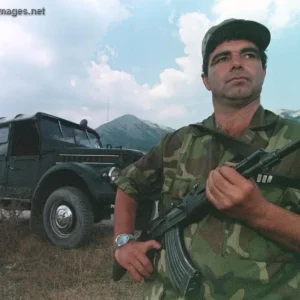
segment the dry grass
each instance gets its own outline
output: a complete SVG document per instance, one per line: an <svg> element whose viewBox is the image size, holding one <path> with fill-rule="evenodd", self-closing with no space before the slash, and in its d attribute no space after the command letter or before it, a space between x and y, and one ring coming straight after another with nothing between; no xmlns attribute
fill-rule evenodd
<svg viewBox="0 0 300 300"><path fill-rule="evenodd" d="M142 299L141 285L136 283L127 274L121 281L116 283L111 280L112 258L112 251L111 247L112 235L113 230L112 225L99 225L95 226L91 244L84 248L78 249L66 250L55 248L46 241L34 236L29 229L29 221L16 218L9 220L0 221L0 300L52 300L56 299L65 300L101 300L105 299L109 300L116 299Z"/></svg>

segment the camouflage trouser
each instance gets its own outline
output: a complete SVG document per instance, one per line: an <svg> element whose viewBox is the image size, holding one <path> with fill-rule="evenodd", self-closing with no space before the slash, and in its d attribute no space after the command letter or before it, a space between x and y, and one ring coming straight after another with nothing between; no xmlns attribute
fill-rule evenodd
<svg viewBox="0 0 300 300"><path fill-rule="evenodd" d="M163 282L158 279L153 280L155 281L147 282L145 283L145 287L144 296L143 300L183 300L185 299L181 297L170 287L166 287Z"/></svg>
<svg viewBox="0 0 300 300"><path fill-rule="evenodd" d="M213 294L211 287L204 281L202 285L203 290L196 296L192 299L184 297L181 297L173 287L169 278L169 273L167 269L165 256L165 252L163 249L161 252L160 258L157 264L156 271L153 275L152 279L145 281L144 286L144 295L143 300L288 300L300 300L300 271L298 271L298 276L289 282L285 290L285 285L279 282L278 287L281 291L276 291L276 288L263 292L264 296L253 296L257 294L255 287L248 288L248 285L238 288L235 291L217 295ZM232 286L238 282L238 279L233 278L226 281L228 285Z"/></svg>

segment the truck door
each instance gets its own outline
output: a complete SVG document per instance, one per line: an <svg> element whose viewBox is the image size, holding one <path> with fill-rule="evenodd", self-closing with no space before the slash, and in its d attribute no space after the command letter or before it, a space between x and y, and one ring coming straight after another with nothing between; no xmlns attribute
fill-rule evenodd
<svg viewBox="0 0 300 300"><path fill-rule="evenodd" d="M0 199L5 196L5 185L7 178L7 155L8 147L9 129L9 125L7 125L1 126L0 124Z"/></svg>
<svg viewBox="0 0 300 300"><path fill-rule="evenodd" d="M33 120L23 121L13 123L11 141L10 154L8 162L8 168L7 183L8 187L13 193L12 197L19 199L23 198L28 199L32 197L35 185L36 185L39 165L39 133Z"/></svg>

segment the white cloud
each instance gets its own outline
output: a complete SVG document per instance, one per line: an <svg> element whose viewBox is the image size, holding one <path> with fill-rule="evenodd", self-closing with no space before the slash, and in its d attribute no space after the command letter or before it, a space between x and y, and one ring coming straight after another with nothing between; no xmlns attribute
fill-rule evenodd
<svg viewBox="0 0 300 300"><path fill-rule="evenodd" d="M208 104L206 92L201 81L202 65L201 45L205 32L214 24L230 17L249 18L260 21L272 26L272 30L283 28L290 22L295 19L296 2L285 2L293 7L293 14L290 8L280 9L281 5L280 0L254 0L254 4L250 7L237 0L217 0L211 9L215 17L211 19L205 14L197 12L188 13L181 15L178 21L178 31L179 37L183 44L185 56L176 58L177 68L169 68L162 71L159 76L159 82L151 86L145 84L140 86L133 75L119 70L114 70L110 65L110 60L116 55L116 51L108 47L98 54L98 62L93 61L87 66L88 78L80 83L89 91L89 96L95 104L105 104L109 97L112 109L111 116L117 116L129 112L156 122L168 123L175 119L180 126L190 121L191 115L196 122L208 114L203 110L199 115L186 108L198 102L198 112L200 107L212 108ZM278 16L275 23L271 11L275 12ZM98 110L99 115L105 113L105 109L102 111ZM169 21L173 21L172 13ZM95 122L95 116L90 121ZM103 122L107 121L104 117Z"/></svg>
<svg viewBox="0 0 300 300"><path fill-rule="evenodd" d="M169 120L171 116L178 118L188 118L188 112L180 104L184 98L185 105L191 105L199 99L199 103L207 103L207 96L204 96L205 91L201 81L202 66L201 43L205 33L209 27L228 18L234 17L241 18L250 18L264 23L269 26L273 32L277 30L282 29L296 21L299 21L300 2L292 1L286 1L284 5L281 0L253 0L250 7L240 0L217 0L212 8L214 18L210 19L207 15L197 12L188 13L181 15L178 22L179 32L179 36L184 45L185 56L176 58L178 69L170 68L163 71L159 74L160 81L152 86L138 86L134 78L128 74L122 74L126 87L131 86L134 91L133 96L129 91L130 99L145 110L151 110L150 116L152 120L157 121ZM122 95L120 100L126 98L126 91L122 88ZM118 76L118 82L116 87L120 87L121 76ZM117 71L110 69L110 75L106 74L109 77ZM155 107L158 113L153 116L152 111ZM169 21L172 21L173 15L171 14ZM140 111L144 115L148 113ZM141 99L143 99L143 103L140 103Z"/></svg>
<svg viewBox="0 0 300 300"><path fill-rule="evenodd" d="M2 83L2 109L15 113L15 107L26 113L27 110L44 110L78 122L85 117L92 126L98 126L108 120L108 106L110 119L114 118L126 113L132 113L142 118L168 125L173 124L181 125L202 119L212 107L209 100L210 96L205 90L201 80L202 66L201 45L203 36L210 26L229 17L248 18L258 20L271 27L273 32L293 25L300 20L300 2L295 0L257 0L253 0L250 6L239 0L216 0L211 8L212 18L202 12L194 12L183 14L178 19L178 37L184 46L184 56L175 58L176 68L168 68L159 73L159 81L154 84L139 84L134 75L124 71L113 68L113 60L119 55L116 49L107 46L99 51L101 38L110 24L128 19L131 15L131 7L126 6L119 0L67 0L57 1L53 0L53 6L48 5L44 19L30 18L6 19L0 23L0 64L2 80L6 78L6 73L10 74L6 80L9 84ZM45 73L30 68L30 80L25 77L29 74L24 67L22 80L11 69L11 61L29 63L36 67L45 67L50 71ZM25 5L29 8L41 6L38 1L30 1ZM16 90L23 90L22 99L14 100ZM132 72L146 72L142 66L134 67ZM174 23L175 11L172 11L168 22ZM23 2L14 0L14 6L21 7ZM40 86L35 84L39 79L44 83ZM59 16L67 16L66 21ZM19 71L19 65L15 65L15 69ZM27 96L25 104L21 101ZM167 5L172 1L166 0Z"/></svg>
<svg viewBox="0 0 300 300"><path fill-rule="evenodd" d="M279 30L292 25L299 22L300 14L300 2L297 0L255 0L251 1L251 5L245 5L244 1L234 0L217 0L215 4L212 9L213 12L216 16L216 21L217 23L225 19L234 17L239 18L248 18L253 19L257 21L265 23L273 31Z"/></svg>
<svg viewBox="0 0 300 300"><path fill-rule="evenodd" d="M188 114L188 112L184 105L170 105L170 106L163 109L159 111L159 119L164 120L168 118L174 119L179 118L183 118L187 116Z"/></svg>
<svg viewBox="0 0 300 300"><path fill-rule="evenodd" d="M169 24L173 24L174 23L175 13L176 12L174 8L171 12L170 16L169 14L168 20Z"/></svg>
<svg viewBox="0 0 300 300"><path fill-rule="evenodd" d="M0 60L11 61L16 62L21 60L22 61L33 64L37 66L46 67L50 66L53 61L55 57L54 53L46 46L42 40L24 30L21 25L12 21L2 21L0 24Z"/></svg>
<svg viewBox="0 0 300 300"><path fill-rule="evenodd" d="M75 111L71 111L67 109L60 110L56 115L60 117L67 118L68 120L72 120L74 122L79 123L82 119L86 119L88 122L89 124L92 120L93 122L93 113L91 112L89 112L88 108L84 107L81 107Z"/></svg>
<svg viewBox="0 0 300 300"><path fill-rule="evenodd" d="M38 0L27 0L25 6L22 0L2 0L0 9L23 8L29 9L45 7L45 16L34 17L22 16L13 17L9 16L2 16L0 23L0 56L1 96L0 101L2 113L7 116L12 116L19 112L32 114L37 111L44 111L61 115L61 113L78 114L78 108L88 102L92 102L92 109L88 113L101 110L100 105L93 105L93 101L87 98L87 92L77 87L84 75L84 62L94 55L96 49L100 47L99 43L110 25L123 21L131 16L131 7L126 6L118 0L104 0L85 3L84 0L54 0L46 4ZM113 57L118 56L114 50L107 48L106 52Z"/></svg>
<svg viewBox="0 0 300 300"><path fill-rule="evenodd" d="M217 0L215 4L212 9L212 11L216 16L216 23L223 21L225 19L234 17L243 18L248 18L257 20L263 22L267 20L269 12L271 6L275 2L272 0L255 0L251 1L251 5L245 5L245 3L241 1L235 0Z"/></svg>
<svg viewBox="0 0 300 300"><path fill-rule="evenodd" d="M100 37L111 23L123 21L131 16L130 8L120 2L120 0L112 0L108 1L104 0L53 0L51 5L44 6L40 1L34 0L27 1L25 7L23 1L17 0L2 0L2 4L1 9L25 8L29 10L33 8L37 9L45 7L45 16L26 16L18 15L17 17L5 16L1 16L0 29L0 60L6 60L21 61L43 67L49 67L60 54L52 47L53 41L49 40L53 38L56 40L67 38L70 33L74 36L74 41L85 33L88 38L92 28L85 31L86 27L90 20L97 19L102 28L97 32ZM42 30L48 25L48 29L52 27L55 34L50 33L48 37ZM74 17L70 23L70 17L73 13ZM69 28L67 22L74 27ZM76 14L80 17L76 21ZM115 56L116 53L109 53ZM61 17L66 15L66 19ZM91 25L96 27L95 23ZM96 43L92 46L96 47ZM81 22L82 25L78 26Z"/></svg>
<svg viewBox="0 0 300 300"><path fill-rule="evenodd" d="M274 29L278 29L293 25L299 22L300 12L300 2L297 0L289 0L287 5L286 1L280 0L274 0L275 4L275 8L272 14L270 14L270 18L269 22L270 26Z"/></svg>
<svg viewBox="0 0 300 300"><path fill-rule="evenodd" d="M79 0L81 1L85 4L90 5L92 9L98 13L100 18L104 19L110 22L113 22L117 20L120 21L128 18L132 15L131 14L128 8L123 4L122 4L120 0L108 0L110 1L104 0ZM73 5L73 0L72 3Z"/></svg>
<svg viewBox="0 0 300 300"><path fill-rule="evenodd" d="M100 19L108 24L117 21L121 21L127 19L132 15L130 11L131 7L128 5L123 4L120 0L112 0L106 1L108 0L61 0L67 3L72 7L77 7L84 13L89 13L97 14Z"/></svg>

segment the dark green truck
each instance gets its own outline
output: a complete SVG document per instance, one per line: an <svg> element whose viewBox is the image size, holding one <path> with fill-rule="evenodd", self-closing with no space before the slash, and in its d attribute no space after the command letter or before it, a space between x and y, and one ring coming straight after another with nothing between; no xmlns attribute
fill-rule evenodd
<svg viewBox="0 0 300 300"><path fill-rule="evenodd" d="M12 119L0 118L0 202L2 209L8 209L12 207L24 210L30 210L30 224L33 231L43 233L54 245L65 248L74 248L88 243L94 223L111 219L113 214L116 189L114 182L121 169L139 159L144 153L138 150L126 149L109 145L105 147L101 144L101 139L96 131L88 127L85 120L79 124L44 113L39 112L31 116L19 114ZM142 229L155 213L155 203L150 199L137 209L136 230Z"/></svg>

